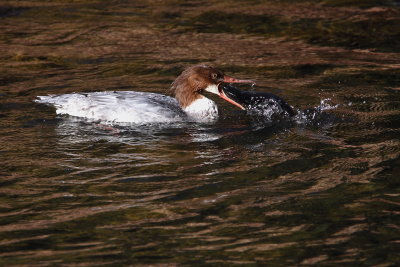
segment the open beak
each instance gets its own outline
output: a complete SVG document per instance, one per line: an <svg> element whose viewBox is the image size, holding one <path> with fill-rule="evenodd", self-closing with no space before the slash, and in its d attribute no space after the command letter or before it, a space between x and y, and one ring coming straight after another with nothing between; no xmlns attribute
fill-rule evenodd
<svg viewBox="0 0 400 267"><path fill-rule="evenodd" d="M238 89L234 87L229 85L229 83L246 83L255 84L255 82L251 80L244 80L238 79L231 77L225 75L223 80L217 85L211 85L204 89L206 91L216 94L223 99L232 104L238 107L243 110L245 110L245 107L241 104L239 103L241 102L245 103L245 101L243 101L242 92Z"/></svg>
<svg viewBox="0 0 400 267"><path fill-rule="evenodd" d="M235 101L231 98L226 95L224 91L224 88L226 91L226 89L223 85L219 85L221 86L218 86L218 90L219 94L218 94L221 98L234 105L238 107L243 110L245 110L245 109L242 105ZM230 95L232 95L231 92Z"/></svg>
<svg viewBox="0 0 400 267"><path fill-rule="evenodd" d="M218 87L218 95L225 100L230 103L238 107L243 110L245 110L245 108L240 104L233 99L238 97L229 97L225 92L225 90L230 89L226 87L226 86L220 84ZM224 78L223 83L249 83L254 85L255 83L254 81L250 80L237 79L229 76L224 75ZM233 92L230 90L229 90L229 94L230 96L234 96L234 92Z"/></svg>

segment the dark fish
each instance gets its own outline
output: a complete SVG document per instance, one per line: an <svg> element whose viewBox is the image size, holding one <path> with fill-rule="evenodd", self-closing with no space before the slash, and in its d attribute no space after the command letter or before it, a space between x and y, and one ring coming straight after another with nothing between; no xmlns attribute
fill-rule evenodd
<svg viewBox="0 0 400 267"><path fill-rule="evenodd" d="M289 104L279 97L273 94L264 92L248 91L243 91L236 88L231 85L227 84L219 84L220 97L237 106L242 109L255 113L262 114L266 111L277 113L277 115L286 115L291 117L297 114L296 113Z"/></svg>

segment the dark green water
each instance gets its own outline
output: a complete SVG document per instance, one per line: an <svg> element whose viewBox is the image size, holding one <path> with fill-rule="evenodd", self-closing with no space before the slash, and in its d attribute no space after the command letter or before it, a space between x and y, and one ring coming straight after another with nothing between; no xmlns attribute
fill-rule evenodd
<svg viewBox="0 0 400 267"><path fill-rule="evenodd" d="M2 1L0 5L0 266L39 266L200 265L337 266L394 266L400 262L400 145L400 13L398 1L105 1ZM187 66L199 63L210 64L235 77L257 80L256 90L278 94L298 109L321 106L329 109L299 121L267 123L251 117L218 99L221 117L217 123L210 125L187 124L131 127L114 131L76 119L56 116L53 109L32 102L37 95L110 90L132 90L165 93L173 79Z"/></svg>

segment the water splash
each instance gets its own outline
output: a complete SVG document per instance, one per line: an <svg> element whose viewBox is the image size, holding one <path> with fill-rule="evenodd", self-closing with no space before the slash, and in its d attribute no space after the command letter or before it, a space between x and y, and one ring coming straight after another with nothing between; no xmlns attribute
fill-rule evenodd
<svg viewBox="0 0 400 267"><path fill-rule="evenodd" d="M254 105L248 107L247 112L249 115L261 118L264 120L271 121L281 117L289 117L289 115L282 108L280 104L275 102L276 101L270 100L272 101L265 102L261 102Z"/></svg>
<svg viewBox="0 0 400 267"><path fill-rule="evenodd" d="M267 125L274 124L277 122L281 123L284 122L293 122L299 125L311 125L321 126L327 124L331 124L333 118L331 113L325 111L333 110L339 107L339 104L334 104L330 98L321 99L321 100L319 105L304 110L296 109L292 107L295 111L296 115L292 117L278 104L273 102L263 103L252 106L247 109L247 114L251 116L253 123L259 127L264 127Z"/></svg>
<svg viewBox="0 0 400 267"><path fill-rule="evenodd" d="M331 103L331 98L324 98L326 99L321 99L320 103L318 106L306 109L307 110L297 110L297 114L294 118L295 122L299 124L303 124L317 122L321 120L321 116L326 113L324 112L326 111L335 109L339 107L339 104L335 104Z"/></svg>

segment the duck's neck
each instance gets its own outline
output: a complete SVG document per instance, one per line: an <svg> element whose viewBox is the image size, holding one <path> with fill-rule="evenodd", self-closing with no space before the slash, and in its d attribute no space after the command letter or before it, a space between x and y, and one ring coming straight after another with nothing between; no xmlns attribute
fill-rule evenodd
<svg viewBox="0 0 400 267"><path fill-rule="evenodd" d="M218 110L217 106L214 101L211 100L201 95L198 95L201 97L199 97L188 105L189 106L184 107L183 109L191 119L198 121L213 121L217 119L218 119Z"/></svg>

